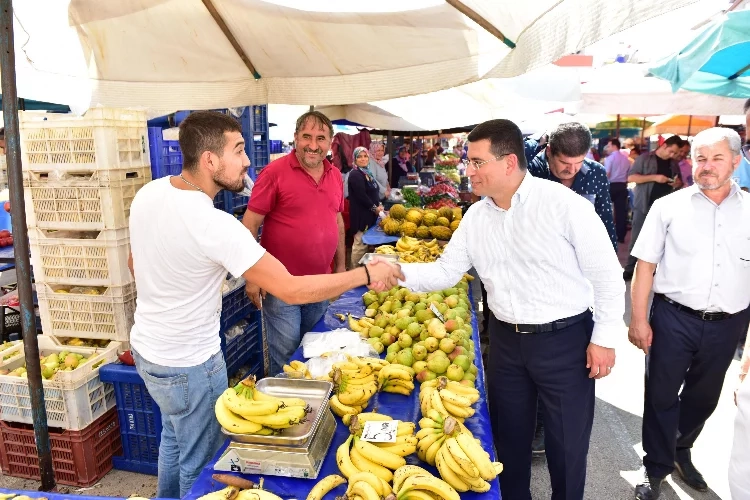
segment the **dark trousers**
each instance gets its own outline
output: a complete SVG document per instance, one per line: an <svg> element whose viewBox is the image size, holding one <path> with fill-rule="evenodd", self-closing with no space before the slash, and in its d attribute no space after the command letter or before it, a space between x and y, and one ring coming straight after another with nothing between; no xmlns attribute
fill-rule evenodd
<svg viewBox="0 0 750 500"><path fill-rule="evenodd" d="M627 183L623 182L610 183L610 193L612 202L614 206L614 219L617 239L620 243L624 242L627 230L628 195L627 187Z"/></svg>
<svg viewBox="0 0 750 500"><path fill-rule="evenodd" d="M658 477L665 477L673 472L676 453L689 458L689 451L702 429L706 421L716 408L726 372L733 358L739 337L748 327L748 310L721 321L706 321L679 310L674 306L655 296L652 307L650 323L653 331L652 345L646 360L645 395L643 423L643 447L646 454L643 461L649 474Z"/></svg>
<svg viewBox="0 0 750 500"><path fill-rule="evenodd" d="M629 253L631 253L633 249L640 231L642 228L648 212L644 212L634 209L633 214L631 228L631 238L629 244ZM637 262L637 258L629 254L628 260L624 269L626 272L633 273Z"/></svg>
<svg viewBox="0 0 750 500"><path fill-rule="evenodd" d="M593 321L590 312L583 320L562 330L540 334L517 333L498 321L493 315L490 320L490 353L487 366L488 396L493 433L499 460L504 464L504 471L500 480L502 498L517 500L530 500L531 448L535 427L538 395L542 402L545 431L545 446L553 493L552 500L576 500L583 499L586 473L586 461L592 427L595 401L594 380L589 378L586 366L586 351L593 329Z"/></svg>

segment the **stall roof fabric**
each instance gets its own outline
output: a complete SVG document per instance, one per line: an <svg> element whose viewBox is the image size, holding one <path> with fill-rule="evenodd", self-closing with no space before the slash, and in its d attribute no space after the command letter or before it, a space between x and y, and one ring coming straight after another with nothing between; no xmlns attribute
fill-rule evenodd
<svg viewBox="0 0 750 500"><path fill-rule="evenodd" d="M549 63L644 20L690 4L691 0L662 0L656 3L639 0L540 0L522 3L509 0L463 0L459 2L486 22L483 27L443 0L120 0L113 2L97 0L16 0L15 5L15 42L19 95L26 98L69 104L78 110L99 104L107 106L140 106L158 110L199 109L269 103L332 105L372 102L442 90L484 79L516 76ZM224 22L228 36L219 26ZM206 5L214 6L213 16ZM496 29L506 38L497 38Z"/></svg>

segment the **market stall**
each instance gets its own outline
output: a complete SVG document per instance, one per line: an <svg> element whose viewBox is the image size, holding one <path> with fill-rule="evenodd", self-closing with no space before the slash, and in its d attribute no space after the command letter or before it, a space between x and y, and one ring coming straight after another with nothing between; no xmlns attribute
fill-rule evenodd
<svg viewBox="0 0 750 500"><path fill-rule="evenodd" d="M340 474L335 455L337 449L347 438L349 431L340 418L335 416L336 424L335 433L316 480L267 475L263 476L265 488L284 497L305 498L318 480L331 474ZM489 453L491 460L495 460L490 422L487 404L485 399L486 389L478 333L477 319L472 309L471 320L475 350L475 363L478 369L475 385L481 395L481 399L475 405L476 413L465 421L465 425L481 442L482 448ZM368 410L374 409L401 421L416 422L420 419L420 404L418 396L419 391L415 390L408 396L381 392L376 394L370 402ZM322 332L342 327L343 323L336 314L364 315L365 307L362 301L362 294L367 291L364 286L344 294L328 308L325 315L312 330ZM212 461L206 466L185 498L191 500L224 487L212 479L212 475L216 473L214 466L230 444L228 440ZM496 479L490 482L490 490L485 493L461 492L461 499L500 498L499 481ZM416 455L410 455L405 458L408 464L420 465L440 478L437 470L417 459ZM258 483L261 476L252 474L248 475L233 473ZM340 495L346 490L346 486L342 485L331 491L331 495ZM301 347L295 353L291 360L303 360Z"/></svg>

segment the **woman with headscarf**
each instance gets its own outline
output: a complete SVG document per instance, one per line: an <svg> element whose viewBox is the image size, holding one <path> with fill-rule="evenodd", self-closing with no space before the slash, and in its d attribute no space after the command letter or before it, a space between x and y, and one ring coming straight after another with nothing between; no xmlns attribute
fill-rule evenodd
<svg viewBox="0 0 750 500"><path fill-rule="evenodd" d="M370 147L370 159L369 168L374 176L379 188L379 195L381 200L390 196L390 187L388 181L388 173L385 166L389 157L385 153L385 148L383 142L372 141Z"/></svg>
<svg viewBox="0 0 750 500"><path fill-rule="evenodd" d="M398 151L398 156L391 161L390 168L392 169L391 176L391 180L390 184L391 188L399 188L399 179L403 176L410 172L413 172L412 166L409 160L409 154L405 146L401 146Z"/></svg>
<svg viewBox="0 0 750 500"><path fill-rule="evenodd" d="M378 183L369 167L370 159L367 148L357 147L353 153L353 168L348 177L348 186L350 209L350 231L354 234L351 255L351 268L357 267L359 261L367 251L367 245L362 242L362 238L365 231L377 223L378 217L383 210L380 200Z"/></svg>

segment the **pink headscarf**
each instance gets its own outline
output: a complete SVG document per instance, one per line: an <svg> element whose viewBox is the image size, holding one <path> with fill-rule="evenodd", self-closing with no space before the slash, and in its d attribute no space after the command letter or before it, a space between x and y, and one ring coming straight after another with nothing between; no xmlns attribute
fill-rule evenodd
<svg viewBox="0 0 750 500"><path fill-rule="evenodd" d="M381 167L385 167L385 164L387 160L387 155L384 154L380 160L375 160L375 153L378 147L383 147L385 153L385 146L382 142L376 141L372 141L369 148L371 160L375 162L381 166Z"/></svg>

